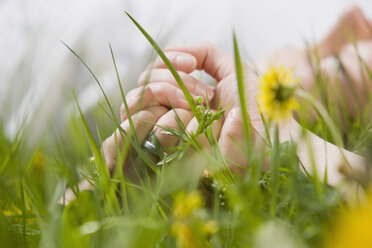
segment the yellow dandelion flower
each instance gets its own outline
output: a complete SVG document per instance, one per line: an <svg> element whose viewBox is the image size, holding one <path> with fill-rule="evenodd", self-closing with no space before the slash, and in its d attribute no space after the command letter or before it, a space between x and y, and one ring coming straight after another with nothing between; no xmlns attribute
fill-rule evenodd
<svg viewBox="0 0 372 248"><path fill-rule="evenodd" d="M179 218L183 218L189 215L196 209L200 208L202 205L202 198L199 192L198 191L194 191L190 193L186 194L182 191L176 196L174 205L173 214L175 217Z"/></svg>
<svg viewBox="0 0 372 248"><path fill-rule="evenodd" d="M361 248L368 248L372 247L372 236L371 232L372 228L372 195L370 192L369 197L367 204L362 205L351 211L346 212L339 217L335 224L334 228L329 235L326 236L325 247L328 248L348 248L352 247Z"/></svg>
<svg viewBox="0 0 372 248"><path fill-rule="evenodd" d="M267 115L271 120L278 121L284 119L290 116L293 110L298 109L299 105L297 101L293 97L299 83L299 80L294 78L293 71L286 69L283 65L278 67L270 67L266 73L261 77L260 82L260 91L258 95L258 100L263 114Z"/></svg>

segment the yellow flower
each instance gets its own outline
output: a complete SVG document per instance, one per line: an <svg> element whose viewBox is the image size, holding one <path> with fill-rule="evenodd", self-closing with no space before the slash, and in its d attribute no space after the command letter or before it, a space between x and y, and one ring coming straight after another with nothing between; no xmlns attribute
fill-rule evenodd
<svg viewBox="0 0 372 248"><path fill-rule="evenodd" d="M293 71L286 69L283 65L278 67L270 67L265 74L261 76L260 83L260 91L258 96L258 100L263 114L267 115L271 119L277 121L287 118L291 115L293 110L297 109L299 106L298 102L293 98L293 96L298 86L299 80L293 77Z"/></svg>
<svg viewBox="0 0 372 248"><path fill-rule="evenodd" d="M209 236L217 232L219 229L218 223L215 221L208 221L208 222L204 224L203 229L205 233Z"/></svg>
<svg viewBox="0 0 372 248"><path fill-rule="evenodd" d="M7 217L15 217L13 216L17 217L22 215L22 211L17 207L15 206L14 205L12 209L6 209L2 211L3 215Z"/></svg>
<svg viewBox="0 0 372 248"><path fill-rule="evenodd" d="M372 232L371 234L372 226L372 195L370 192L367 204L359 205L356 209L348 211L342 214L336 222L334 228L329 235L326 236L325 247L328 248L348 248L352 247L359 248L368 248L372 247Z"/></svg>
<svg viewBox="0 0 372 248"><path fill-rule="evenodd" d="M2 213L5 218L9 221L14 224L18 224L22 223L22 211L17 206L13 205L9 206L8 205L7 209L2 210ZM36 222L36 218L34 217L32 217L26 216L26 223L29 225L33 224ZM26 211L28 211L27 209ZM26 214L27 216L27 213Z"/></svg>
<svg viewBox="0 0 372 248"><path fill-rule="evenodd" d="M183 218L189 215L196 209L200 208L202 205L202 198L199 192L198 191L194 191L190 193L186 194L182 191L176 196L174 205L173 214L175 217L179 218Z"/></svg>
<svg viewBox="0 0 372 248"><path fill-rule="evenodd" d="M172 226L172 232L174 235L176 239L177 243L177 247L196 247L193 243L194 240L191 228L185 223L181 221L176 221Z"/></svg>

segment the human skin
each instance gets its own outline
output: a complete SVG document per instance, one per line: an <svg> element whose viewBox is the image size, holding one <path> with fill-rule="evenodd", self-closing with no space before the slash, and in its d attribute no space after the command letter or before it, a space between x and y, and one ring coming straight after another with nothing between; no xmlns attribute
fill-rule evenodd
<svg viewBox="0 0 372 248"><path fill-rule="evenodd" d="M209 43L202 43L196 45L184 47L174 47L166 49L167 55L181 75L187 87L192 82L190 89L196 88L197 80L186 74L196 70L204 70L218 81L211 104L212 108L216 106L217 102L221 102L223 108L231 104L230 108L225 111L224 121L218 141L222 154L230 165L235 163L247 166L246 157L241 150L237 148L236 143L243 147L245 143L242 127L242 122L238 100L237 85L235 79L235 65L231 55ZM358 62L358 56L361 56L368 66L372 65L372 59L369 55L372 47L372 42L361 42L361 51L359 55L349 47L345 47L349 41L345 35L346 28L351 29L352 38L357 41L372 38L372 33L370 29L370 23L358 7L354 6L344 13L337 24L332 28L330 32L315 48L318 52L321 66L333 80L337 75L338 65L335 60L327 60L326 57L338 53L346 71L357 85L357 89L362 96L360 72L366 73ZM327 164L328 166L328 180L330 184L336 184L341 181L342 176L337 167L342 164L351 164L354 170L362 164L361 157L326 142L317 136L307 131L305 140L301 126L294 119L281 123L280 128L281 141L292 140L298 142L298 153L307 170L311 172L312 168L309 153L309 149L316 155L317 170L321 177ZM315 82L309 59L309 51L305 49L293 49L287 48L261 59L257 63L257 67L262 73L268 65L283 65L294 70L295 76L302 78L302 85L305 90L311 89ZM256 98L258 82L257 75L245 64L244 69L246 82L245 87L245 95L248 100L247 107L253 126L260 137L264 136L262 120L258 110ZM139 84L143 85L147 76L147 87L155 84L168 83L177 88L177 84L163 62L159 58L151 68L151 75L147 69L140 77ZM345 82L341 82L349 105L353 107L352 97L347 94L349 90ZM169 114L169 118L163 118L162 124L173 126L172 121L173 116ZM157 136L162 140L166 140L165 135L158 132ZM151 96L147 95L146 100L156 98L156 92ZM168 95L167 88L163 86L162 95ZM169 148L169 143L163 145ZM123 120L127 117L122 114ZM177 102L173 105L180 106ZM197 123L194 118L192 123ZM310 60L316 58L310 56ZM183 112L189 116L189 112Z"/></svg>
<svg viewBox="0 0 372 248"><path fill-rule="evenodd" d="M235 65L231 55L219 48L209 43L203 43L185 47L175 47L166 49L166 55L180 74L186 86L194 97L208 94L208 99L212 99L211 106L215 107L219 100L224 108L231 103L231 107L227 109L223 118L214 124L213 128L222 154L234 170L234 162L244 166L249 166L244 153L237 147L236 143L243 147L245 143L242 127L242 123L235 78ZM143 142L152 128L164 149L176 146L178 142L176 137L163 132L161 128L152 126L148 122L156 123L160 126L176 128L175 111L189 132L196 130L198 125L190 110L187 102L174 79L163 62L159 59L140 76L139 83L140 87L131 91L127 95L129 110L135 121L135 130L139 137L139 142ZM343 14L339 22L333 27L328 35L316 47L321 65L333 81L338 72L336 60L328 60L329 56L337 54L343 63L346 71L357 85L357 89L361 92L361 72L366 75L366 69L360 68L359 57L360 55L368 67L372 68L372 42L367 40L372 38L370 30L370 23L359 8L354 6ZM303 128L292 118L280 124L280 136L281 142L292 140L297 142L298 147L297 154L308 171L312 172L312 168L309 153L310 146L316 155L315 162L320 178L328 165L328 182L333 185L337 184L343 179L343 175L339 172L339 165L347 163L355 170L359 169L363 162L362 157L339 148L325 141L308 131L303 136ZM268 65L283 65L294 70L296 76L302 79L301 83L305 90L311 89L315 82L308 58L308 51L303 49L286 48L258 60L256 64L259 71L263 73ZM248 100L247 107L253 126L259 135L264 136L262 121L258 111L256 101L258 78L251 68L245 65L245 78L246 82L245 93ZM115 138L121 146L122 140L117 130L113 135L106 139L103 145L104 156L111 172L116 164L116 147ZM218 83L215 89L201 83L189 74L196 69L203 70L215 78ZM353 39L358 40L359 54L351 46L346 44L350 41L344 36L345 26L352 31ZM125 131L129 131L129 122L123 106L121 112L122 127ZM79 185L81 189L91 188L91 185L84 181ZM67 201L74 198L72 191L68 191L66 195ZM125 172L130 174L131 170L129 163L125 163ZM207 144L206 138L201 136L200 143ZM347 99L352 107L352 98L346 94ZM344 91L349 92L345 85ZM258 134L255 141L259 142ZM171 104L174 110L169 110Z"/></svg>
<svg viewBox="0 0 372 248"><path fill-rule="evenodd" d="M237 143L244 147L244 138L237 90L235 76L234 62L232 56L210 43L203 43L190 46L169 48L166 50L169 54L173 51L187 53L193 55L196 59L197 63L194 69L204 70L217 80L217 84L214 101L221 101L222 107L230 105L232 106L225 112L223 124L218 142L222 154L231 165L237 163L243 166L249 166L246 160L246 156L236 144ZM355 154L345 150L325 141L319 137L308 131L303 132L303 128L293 119L280 123L280 141L295 141L298 146L297 154L307 171L314 174L311 158L309 154L310 149L316 155L314 163L317 167L317 172L320 177L324 176L325 167L327 166L329 184L336 185L343 179L343 175L339 171L339 165L348 164L354 169L361 169L363 158ZM245 80L245 93L248 100L247 107L253 128L257 131L256 141L259 142L259 137L265 137L261 116L257 107L258 78L254 72L246 65L244 70ZM157 73L157 66L152 71L152 75L149 79L148 84L150 85L158 80ZM166 82L168 78L162 77L161 81ZM158 65L161 69L164 65L160 63Z"/></svg>

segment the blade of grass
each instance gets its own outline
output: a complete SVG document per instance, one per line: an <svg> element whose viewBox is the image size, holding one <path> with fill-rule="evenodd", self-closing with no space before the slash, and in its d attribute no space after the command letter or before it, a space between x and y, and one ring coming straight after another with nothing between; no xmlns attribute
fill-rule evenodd
<svg viewBox="0 0 372 248"><path fill-rule="evenodd" d="M277 202L278 182L278 176L279 170L278 166L279 166L278 162L279 154L279 135L278 126L279 125L275 124L274 129L274 141L273 141L271 153L270 158L270 170L272 178L271 179L271 184L272 192L270 206L270 214L272 217L276 216L277 208Z"/></svg>
<svg viewBox="0 0 372 248"><path fill-rule="evenodd" d="M23 181L23 176L21 176L20 183L20 192L21 196L22 210L22 227L23 245L25 247L27 247L26 230L26 212L25 197Z"/></svg>
<svg viewBox="0 0 372 248"><path fill-rule="evenodd" d="M343 141L341 135L336 131L338 130L336 126L324 107L310 94L309 93L302 90L298 90L297 93L298 95L309 102L321 116L326 124L329 131L335 144L336 145L340 147L344 147Z"/></svg>
<svg viewBox="0 0 372 248"><path fill-rule="evenodd" d="M172 64L158 45L153 39L142 27L129 13L125 11L126 14L141 32L149 42L161 58L168 68L174 77L180 88L183 92L186 99L191 109L195 116L197 116L196 104L192 96L184 84L180 76ZM198 117L197 117L199 122L200 121Z"/></svg>
<svg viewBox="0 0 372 248"><path fill-rule="evenodd" d="M251 139L250 124L250 118L247 109L245 94L244 95L245 90L243 70L240 56L239 49L235 33L233 33L234 53L235 64L238 89L240 104L241 109L242 113L242 117L243 123L244 133L247 143L248 147L249 147Z"/></svg>
<svg viewBox="0 0 372 248"><path fill-rule="evenodd" d="M226 180L229 184L233 182L235 180L234 179L233 175L224 158L222 155L222 154L218 145L218 143L213 131L212 127L209 127L206 131L206 136L213 150L214 155L219 163L215 163L218 164L216 165L221 164L223 175L225 176Z"/></svg>
<svg viewBox="0 0 372 248"><path fill-rule="evenodd" d="M106 102L107 103L112 115L115 121L116 124L117 122L116 116L115 114L112 106L109 101L107 96L101 84L96 76L90 68L80 56L71 48L65 43L62 41L61 41L63 44L65 46L72 52L79 61L83 64L93 77L96 82L98 85L103 95Z"/></svg>
<svg viewBox="0 0 372 248"><path fill-rule="evenodd" d="M125 134L127 139L124 139L123 134L123 130L119 124L118 127L120 131L121 129L120 134L123 140L125 140L125 142L129 141L135 149L142 160L156 173L155 165L149 157L144 153L140 147L137 136L135 127L132 116L129 110L129 109L124 92L116 63L116 62L111 44L108 46L110 47L110 51L116 74L119 86L120 91L125 109L129 123L130 127L130 132ZM141 103L142 99L143 95L140 100L139 106ZM134 140L131 139L132 136L134 136ZM124 147L125 147L129 144L125 144ZM125 160L125 158L122 159Z"/></svg>
<svg viewBox="0 0 372 248"><path fill-rule="evenodd" d="M131 130L134 131L135 129L135 128L131 114L129 110L129 109L124 92L118 70L112 47L110 43L109 45L110 51L116 74L120 91L125 109L130 126ZM134 136L136 141L138 141L138 139L136 133L137 132L131 132Z"/></svg>
<svg viewBox="0 0 372 248"><path fill-rule="evenodd" d="M115 143L117 154L117 164L115 168L114 177L114 178L118 177L119 178L121 190L122 204L124 208L125 213L128 213L129 211L128 199L127 195L126 182L125 180L122 166L127 158L128 153L129 149L129 144L130 144L129 140L126 140L124 144L122 149L120 149L119 144L117 141L117 136L115 131Z"/></svg>
<svg viewBox="0 0 372 248"><path fill-rule="evenodd" d="M158 173L155 167L155 165L153 161L145 154L141 147L139 143L133 140L131 136L129 135L127 131L126 131L118 124L117 123L117 127L120 133L121 137L123 137L127 138L128 139L130 143L136 151L139 157L157 174ZM113 121L113 119L111 115L106 111L103 108L103 110L109 118ZM144 119L143 122L145 122ZM124 138L122 139L126 140Z"/></svg>
<svg viewBox="0 0 372 248"><path fill-rule="evenodd" d="M79 105L75 93L73 96L81 118L85 132L87 136L89 145L93 153L96 165L97 165L97 169L100 175L98 178L98 183L103 194L106 195L108 202L111 204L113 212L119 213L119 205L115 193L110 186L110 177L109 172L104 159L90 131L87 123L81 109Z"/></svg>

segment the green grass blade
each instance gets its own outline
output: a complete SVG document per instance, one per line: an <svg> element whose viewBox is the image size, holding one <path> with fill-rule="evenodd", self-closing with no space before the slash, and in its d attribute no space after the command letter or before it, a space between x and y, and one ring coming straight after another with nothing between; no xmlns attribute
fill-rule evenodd
<svg viewBox="0 0 372 248"><path fill-rule="evenodd" d="M98 178L98 187L102 190L102 194L106 195L108 201L111 205L111 211L118 213L119 211L119 207L117 198L113 189L110 185L110 177L109 172L104 159L99 148L96 143L90 130L80 107L76 97L74 93L75 102L79 112L88 141L90 147L92 151L94 156L94 160L97 166L97 169L100 175Z"/></svg>
<svg viewBox="0 0 372 248"><path fill-rule="evenodd" d="M192 96L184 84L180 76L172 64L166 56L159 46L153 39L142 27L129 13L125 11L126 14L141 32L149 42L161 58L168 68L174 77L180 88L183 92L186 99L192 111L195 115L195 117L197 112L196 109L196 104Z"/></svg>
<svg viewBox="0 0 372 248"><path fill-rule="evenodd" d="M116 62L112 48L111 44L108 46L110 47L110 51L116 74L119 86L120 91L125 109L130 126L131 129L133 134L136 141L138 141L138 139L135 131L134 133L135 128L131 114L129 110L129 109L124 92L121 82Z"/></svg>
<svg viewBox="0 0 372 248"><path fill-rule="evenodd" d="M270 156L270 170L272 178L271 177L271 182L272 192L270 206L270 214L272 217L276 216L277 210L277 198L278 188L279 166L278 162L279 154L279 129L277 124L275 124L274 129L274 139Z"/></svg>
<svg viewBox="0 0 372 248"><path fill-rule="evenodd" d="M341 136L337 131L338 129L322 104L317 101L311 94L302 90L297 90L297 95L308 101L315 109L320 115L323 119L332 137L335 144L336 145L340 147L344 147L343 141Z"/></svg>
<svg viewBox="0 0 372 248"><path fill-rule="evenodd" d="M71 48L65 43L62 41L61 41L77 58L86 68L90 73L91 74L98 85L110 110L116 124L117 122L118 124L115 113L112 106L109 101L107 96L101 84L98 79L90 68L80 56Z"/></svg>
<svg viewBox="0 0 372 248"><path fill-rule="evenodd" d="M239 97L242 114L244 132L247 143L251 144L250 143L251 139L250 124L250 118L248 113L245 94L244 95L245 90L243 70L240 56L239 49L235 33L233 33L234 53L235 64L236 70L236 76L237 80Z"/></svg>

